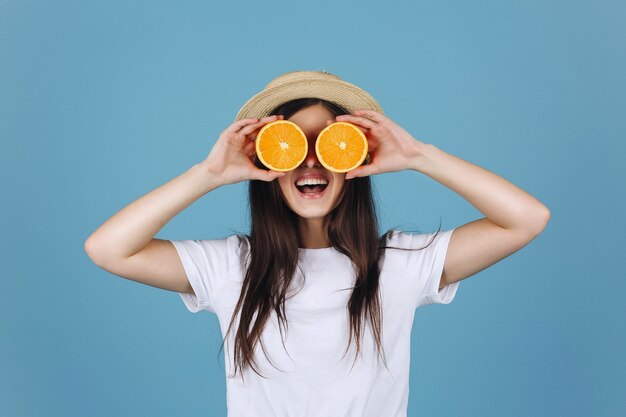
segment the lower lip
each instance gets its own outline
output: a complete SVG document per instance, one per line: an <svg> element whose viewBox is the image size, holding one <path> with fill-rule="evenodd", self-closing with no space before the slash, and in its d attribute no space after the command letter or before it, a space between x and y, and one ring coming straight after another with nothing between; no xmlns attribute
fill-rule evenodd
<svg viewBox="0 0 626 417"><path fill-rule="evenodd" d="M328 189L330 185L329 183L324 190L319 193L313 194L305 194L300 192L296 186L296 191L302 198L307 199L317 199L323 197Z"/></svg>

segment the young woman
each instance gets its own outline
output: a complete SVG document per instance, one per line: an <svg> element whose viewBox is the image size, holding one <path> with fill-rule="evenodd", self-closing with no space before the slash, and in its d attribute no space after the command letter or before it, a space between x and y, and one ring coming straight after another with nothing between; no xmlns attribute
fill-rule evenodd
<svg viewBox="0 0 626 417"><path fill-rule="evenodd" d="M276 78L242 107L234 123L223 131L207 158L179 176L127 206L98 228L86 241L85 250L97 265L119 276L179 293L191 312L208 311L217 314L226 346L227 401L229 416L404 416L407 411L411 330L415 309L430 304L449 304L454 297L460 282L524 247L543 230L549 218L549 210L534 197L495 174L413 137L385 114L369 93L325 71L292 71ZM390 230L380 236L371 191L370 175L403 170L416 170L458 193L486 216L453 229L424 234ZM166 223L200 197L221 186L248 180L252 232L207 240L160 240L153 237ZM309 153L300 167L285 173L269 171L256 159L254 139L265 123L286 118L301 127L309 141ZM368 162L344 175L323 168L315 155L315 141L319 132L334 121L348 121L360 127L367 137L370 153ZM306 186L307 177L321 184Z"/></svg>

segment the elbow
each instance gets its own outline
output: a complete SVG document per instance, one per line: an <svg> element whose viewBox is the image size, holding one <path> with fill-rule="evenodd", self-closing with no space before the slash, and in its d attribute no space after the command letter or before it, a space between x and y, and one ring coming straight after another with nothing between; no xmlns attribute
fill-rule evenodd
<svg viewBox="0 0 626 417"><path fill-rule="evenodd" d="M98 250L95 241L90 236L84 243L84 249L89 258L98 266L102 265L102 260L101 251Z"/></svg>
<svg viewBox="0 0 626 417"><path fill-rule="evenodd" d="M95 247L94 249L95 243L94 245L94 240L91 235L85 240L84 245L84 249L87 254L91 257L91 256L94 252Z"/></svg>
<svg viewBox="0 0 626 417"><path fill-rule="evenodd" d="M547 225L550 218L550 212L548 208L542 205L540 208L526 212L515 228L520 234L524 235L526 240L530 241L537 237L540 233L541 234Z"/></svg>
<svg viewBox="0 0 626 417"><path fill-rule="evenodd" d="M542 206L542 207L534 217L535 219L531 228L535 236L539 235L546 227L549 221L550 217L550 211L546 206Z"/></svg>
<svg viewBox="0 0 626 417"><path fill-rule="evenodd" d="M540 216L542 228L542 230L545 228L549 221L550 217L550 210L545 206L544 205Z"/></svg>

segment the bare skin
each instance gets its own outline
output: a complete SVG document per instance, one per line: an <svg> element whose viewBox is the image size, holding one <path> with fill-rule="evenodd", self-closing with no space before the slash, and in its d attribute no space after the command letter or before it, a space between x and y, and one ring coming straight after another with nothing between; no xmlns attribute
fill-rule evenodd
<svg viewBox="0 0 626 417"><path fill-rule="evenodd" d="M257 168L252 160L255 150L253 140L264 125L281 117L271 116L260 119L244 119L234 122L223 131L206 158L181 174L124 207L96 229L85 241L84 248L91 260L100 267L116 275L148 285L173 291L194 294L176 250L170 241L155 238L156 233L175 216L204 195L221 186L251 179L271 181L284 174Z"/></svg>
<svg viewBox="0 0 626 417"><path fill-rule="evenodd" d="M250 179L272 181L278 178L287 203L301 216L300 229L303 248L329 247L323 220L338 202L345 181L355 177L407 170L414 170L426 175L457 193L485 216L456 228L451 237L439 288L473 275L521 249L541 233L550 218L549 209L533 196L493 172L443 151L434 145L419 141L387 116L372 110L357 109L353 114L333 117L324 109L314 105L295 114L289 119L302 126L309 140L315 140L320 130L333 121L348 121L360 127L368 139L371 161L344 175L330 174L328 195L316 202L297 200L292 187L298 173L310 171L329 173L320 166L313 150L302 165L289 174L258 169L253 163L254 139L264 124L283 117L275 116L260 119L244 119L233 123L223 131L207 158L180 175L128 205L102 224L85 242L85 249L90 258L98 265L114 274L152 286L179 292L193 293L179 257L171 242L154 238L155 234L176 215L205 194L220 186Z"/></svg>
<svg viewBox="0 0 626 417"><path fill-rule="evenodd" d="M278 181L286 203L299 217L299 235L301 242L300 246L304 248L322 248L330 246L325 223L326 216L339 204L344 183L345 173L335 173L322 166L317 157L315 150L315 142L319 133L328 125L327 121L333 121L334 115L322 105L314 105L300 110L288 119L298 125L308 138L308 155L301 165L294 170L279 178ZM294 184L297 178L305 173L322 173L330 180L323 196L317 199L303 199Z"/></svg>
<svg viewBox="0 0 626 417"><path fill-rule="evenodd" d="M440 288L473 275L521 249L541 233L550 218L550 211L539 200L505 179L486 169L448 153L430 144L418 140L387 116L372 110L360 109L349 115L338 116L335 120L353 123L365 130L371 156L370 162L351 171L346 176L346 180L356 177L405 170L414 170L426 175L457 193L485 216L456 228L451 236L440 283Z"/></svg>

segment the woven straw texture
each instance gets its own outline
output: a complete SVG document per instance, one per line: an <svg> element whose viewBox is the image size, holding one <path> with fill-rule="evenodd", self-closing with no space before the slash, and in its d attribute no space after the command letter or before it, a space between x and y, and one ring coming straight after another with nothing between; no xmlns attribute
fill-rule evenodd
<svg viewBox="0 0 626 417"><path fill-rule="evenodd" d="M236 116L235 121L248 118L261 118L269 115L274 108L290 100L309 97L320 98L336 103L344 107L351 113L358 109L369 109L384 113L381 107L371 94L357 86L343 80L339 77L326 71L291 71L274 78L263 90L252 97L243 105Z"/></svg>

